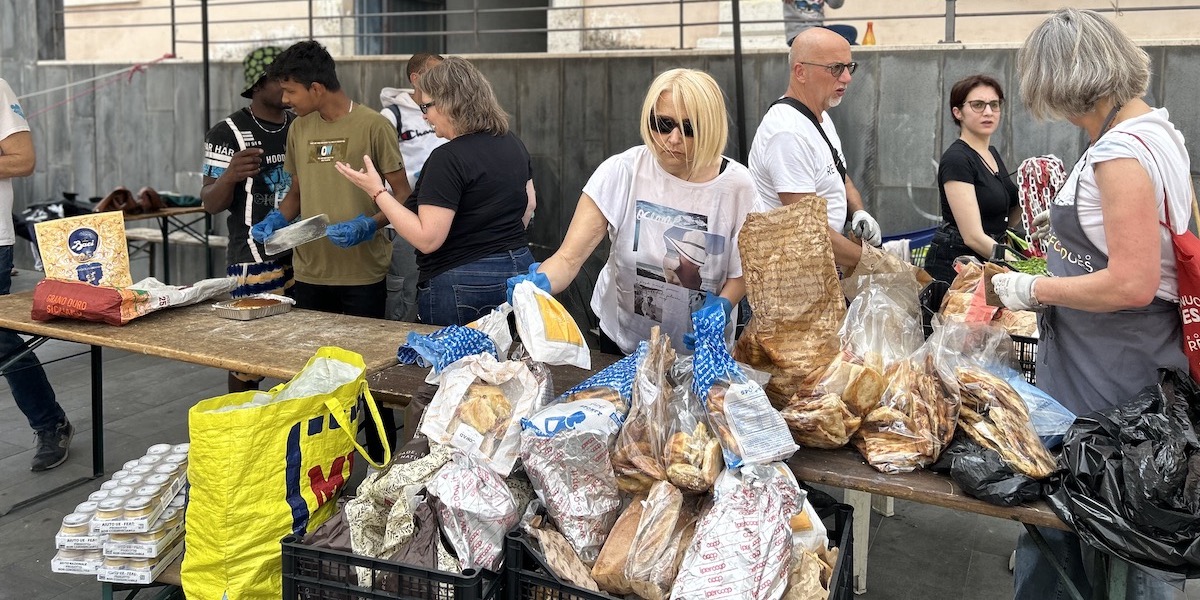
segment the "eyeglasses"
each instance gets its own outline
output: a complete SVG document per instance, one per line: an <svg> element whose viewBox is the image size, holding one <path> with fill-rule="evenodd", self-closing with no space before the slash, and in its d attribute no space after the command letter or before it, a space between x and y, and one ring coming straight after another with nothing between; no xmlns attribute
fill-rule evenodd
<svg viewBox="0 0 1200 600"><path fill-rule="evenodd" d="M437 102L431 101L426 103L422 103L418 105L419 108L423 114L428 114L428 110L436 105Z"/></svg>
<svg viewBox="0 0 1200 600"><path fill-rule="evenodd" d="M821 64L801 61L797 61L803 64L825 68L834 78L840 78L843 72L848 70L851 75L857 70L858 64L857 62L825 64Z"/></svg>
<svg viewBox="0 0 1200 600"><path fill-rule="evenodd" d="M668 117L661 117L651 113L649 120L650 129L664 135L668 135L677 128L679 127L684 137L694 137L694 131L692 123L686 119L680 122Z"/></svg>
<svg viewBox="0 0 1200 600"><path fill-rule="evenodd" d="M1000 112L1003 103L1002 100L995 100L987 102L980 100L972 100L963 104L970 107L975 113L982 113L986 107L991 108L993 112Z"/></svg>

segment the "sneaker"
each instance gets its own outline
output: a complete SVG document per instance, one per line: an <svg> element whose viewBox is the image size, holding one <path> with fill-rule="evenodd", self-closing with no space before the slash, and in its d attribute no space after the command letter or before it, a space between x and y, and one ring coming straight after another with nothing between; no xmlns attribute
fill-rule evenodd
<svg viewBox="0 0 1200 600"><path fill-rule="evenodd" d="M67 421L65 421L49 432L42 432L36 433L36 449L31 468L35 472L48 470L60 465L66 461L74 430L73 426Z"/></svg>

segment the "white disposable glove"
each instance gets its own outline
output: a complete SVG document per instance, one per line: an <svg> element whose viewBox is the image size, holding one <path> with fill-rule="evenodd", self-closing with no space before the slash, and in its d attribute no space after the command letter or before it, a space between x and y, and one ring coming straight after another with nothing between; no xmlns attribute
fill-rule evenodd
<svg viewBox="0 0 1200 600"><path fill-rule="evenodd" d="M881 246L881 231L879 226L875 219L868 213L864 210L858 210L853 213L851 223L851 230L857 237L873 246Z"/></svg>
<svg viewBox="0 0 1200 600"><path fill-rule="evenodd" d="M1029 310L1043 307L1036 298L1034 289L1038 280L1045 277L1041 275L1033 275L1022 273L1011 272L997 274L991 277L991 284L995 293L1007 308L1015 310Z"/></svg>
<svg viewBox="0 0 1200 600"><path fill-rule="evenodd" d="M1033 231L1030 236L1034 239L1045 241L1049 234L1050 230L1050 219L1049 210L1045 210L1036 215L1032 221Z"/></svg>

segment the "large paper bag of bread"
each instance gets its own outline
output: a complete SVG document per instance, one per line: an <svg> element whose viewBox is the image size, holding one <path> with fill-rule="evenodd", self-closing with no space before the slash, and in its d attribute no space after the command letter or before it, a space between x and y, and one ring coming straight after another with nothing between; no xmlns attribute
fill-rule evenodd
<svg viewBox="0 0 1200 600"><path fill-rule="evenodd" d="M830 242L825 199L815 196L806 196L799 202L764 213L749 214L738 237L747 293L754 315L735 347L734 357L753 368L770 373L771 378L765 389L775 405L781 409L796 392L810 392L838 351L837 333L845 314L845 302L839 285Z"/></svg>

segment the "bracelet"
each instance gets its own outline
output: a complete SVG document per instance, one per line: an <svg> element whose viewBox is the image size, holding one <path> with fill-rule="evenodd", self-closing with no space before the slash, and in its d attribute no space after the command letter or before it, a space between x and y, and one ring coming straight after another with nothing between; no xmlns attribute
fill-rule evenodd
<svg viewBox="0 0 1200 600"><path fill-rule="evenodd" d="M380 194L382 194L386 192L386 188L381 188L379 191L374 194L371 198L372 202L376 202L376 201Z"/></svg>

